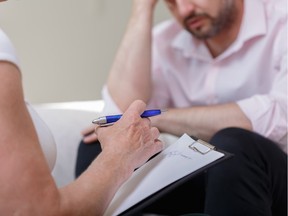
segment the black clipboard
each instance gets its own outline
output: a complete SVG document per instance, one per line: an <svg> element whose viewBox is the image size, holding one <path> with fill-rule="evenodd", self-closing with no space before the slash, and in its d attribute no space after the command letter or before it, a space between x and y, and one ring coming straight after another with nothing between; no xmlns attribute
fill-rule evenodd
<svg viewBox="0 0 288 216"><path fill-rule="evenodd" d="M210 162L205 165L200 167L193 171L162 187L158 190L156 190L151 194L140 200L128 208L122 211L118 214L113 213L112 215L126 216L127 215L131 216L132 215L137 215L143 209L151 204L180 185L191 179L197 175L209 169L209 168L227 160L233 157L233 154L217 149L212 145L208 143L198 139L189 137L186 133L178 140L186 138L186 141L191 138L191 144L185 146L190 148L189 150L193 151L195 155L199 155L205 157L212 151L223 154L222 156L212 162ZM157 159L158 154L157 156L151 159L153 164ZM129 182L126 184L131 184L131 193L133 193L133 184ZM122 198L118 197L119 201L126 197L123 193ZM111 216L111 212L108 211L107 215ZM149 164L150 160L145 164ZM134 189L138 189L136 184L136 186ZM176 142L175 145L180 144ZM173 150L168 153L174 152ZM165 155L166 157L170 156ZM113 209L113 203L112 206Z"/></svg>

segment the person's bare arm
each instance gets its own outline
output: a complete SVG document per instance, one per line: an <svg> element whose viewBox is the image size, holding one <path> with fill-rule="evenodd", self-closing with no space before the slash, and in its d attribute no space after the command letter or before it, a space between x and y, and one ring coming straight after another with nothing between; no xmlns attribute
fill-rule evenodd
<svg viewBox="0 0 288 216"><path fill-rule="evenodd" d="M120 120L116 122L113 126L105 127L98 127L96 131L97 136L101 144L102 152L90 166L86 172L74 183L63 190L68 190L70 194L73 194L75 199L70 199L72 205L76 204L75 201L83 199L88 194L95 194L94 198L87 201L96 209L105 209L110 202L117 190L127 178L131 175L134 170L143 164L153 155L162 150L163 146L162 142L158 140L159 130L154 127L150 128L150 119L141 119L140 114L144 111L145 107L144 103L140 101L135 101L129 107ZM84 183L84 178L87 178L93 181L91 184L87 184L87 179ZM99 210L97 214L102 215ZM82 194L83 196L78 196Z"/></svg>
<svg viewBox="0 0 288 216"><path fill-rule="evenodd" d="M4 215L29 215L58 216L67 215L71 216L76 215L102 215L113 196L121 184L132 174L133 170L142 164L153 155L162 149L162 143L158 140L159 132L156 128L151 128L149 120L140 118L140 114L145 110L145 103L139 101L132 104L124 117L113 126L101 129L98 134L99 139L103 142L103 152L81 176L75 181L63 188L59 190L56 185L52 177L47 163L41 149L33 123L27 110L23 95L20 73L14 65L4 62L0 62L0 173L1 171L0 180L1 184L0 193L0 212Z"/></svg>
<svg viewBox="0 0 288 216"><path fill-rule="evenodd" d="M202 139L207 141L219 130L228 127L239 127L247 129L252 131L252 125L249 119L245 115L240 108L236 103L231 103L227 104L206 106L193 107L189 108L176 108L170 109L162 115L151 118L152 124L158 128L162 132L170 133L179 136L186 132L189 135L195 136Z"/></svg>
<svg viewBox="0 0 288 216"><path fill-rule="evenodd" d="M0 127L0 177L2 186L0 190L0 212L4 215L35 215L39 215L41 208L46 209L48 203L51 204L52 202L56 205L59 199L56 186L54 183L40 146L38 140L32 121L26 108L26 105L23 99L23 94L20 73L14 65L4 62L0 62ZM47 209L47 215L52 214L55 208ZM33 205L38 207L36 209Z"/></svg>
<svg viewBox="0 0 288 216"><path fill-rule="evenodd" d="M107 84L110 95L121 110L124 111L133 100L140 99L147 103L151 95L152 84L151 79L151 52L153 16L153 13L157 0L133 0L133 4L132 13L124 36L120 45L108 77Z"/></svg>
<svg viewBox="0 0 288 216"><path fill-rule="evenodd" d="M109 93L113 100L122 111L125 111L133 100L140 99L147 103L151 95L152 86L151 75L151 58L152 34L153 16L154 8L158 0L133 0L132 9L132 13L129 20L126 31L120 44L106 82ZM88 144L97 140L97 136L93 133L93 124L81 131L83 137L83 141Z"/></svg>

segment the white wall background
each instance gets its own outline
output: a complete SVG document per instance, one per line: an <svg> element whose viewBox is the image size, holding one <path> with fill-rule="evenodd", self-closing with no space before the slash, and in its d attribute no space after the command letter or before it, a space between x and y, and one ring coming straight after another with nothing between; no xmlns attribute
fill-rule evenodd
<svg viewBox="0 0 288 216"><path fill-rule="evenodd" d="M92 100L101 98L101 89L107 76L117 48L125 30L131 7L131 0L9 0L0 4L0 27L8 34L15 46L21 61L24 87L26 98L30 103L59 102L81 100ZM170 15L161 0L157 7L155 21L156 23L168 17Z"/></svg>

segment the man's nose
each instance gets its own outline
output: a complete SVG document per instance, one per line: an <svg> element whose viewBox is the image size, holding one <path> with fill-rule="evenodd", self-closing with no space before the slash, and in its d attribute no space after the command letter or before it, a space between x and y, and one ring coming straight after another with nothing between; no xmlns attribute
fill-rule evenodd
<svg viewBox="0 0 288 216"><path fill-rule="evenodd" d="M194 5L193 0L176 0L176 2L179 14L183 17L187 16L188 15L195 10L195 3Z"/></svg>

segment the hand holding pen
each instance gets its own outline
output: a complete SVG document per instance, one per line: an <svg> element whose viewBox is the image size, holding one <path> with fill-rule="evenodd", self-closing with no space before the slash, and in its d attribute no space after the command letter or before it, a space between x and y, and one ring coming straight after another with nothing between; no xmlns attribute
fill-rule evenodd
<svg viewBox="0 0 288 216"><path fill-rule="evenodd" d="M131 175L134 170L142 165L150 158L157 153L162 150L164 146L161 140L158 139L160 134L159 130L155 127L151 126L150 121L146 119L140 117L146 108L146 104L140 100L136 100L129 106L119 121L112 127L107 127L95 126L95 133L98 139L101 144L102 152L101 154L107 157L112 157L116 160L121 159L121 164L129 166L128 171ZM127 178L130 176L126 176Z"/></svg>
<svg viewBox="0 0 288 216"><path fill-rule="evenodd" d="M83 142L87 144L93 143L93 142L97 141L98 138L97 137L94 130L95 130L95 126L91 125L90 126L86 128L81 132L83 136ZM107 124L107 122L106 116L103 116L96 119L92 121L94 125L95 124L96 124L100 126L106 126L111 125L119 119L122 115L114 115L111 117L113 120L113 118L115 119L111 122ZM162 113L166 111L167 110L162 110L156 109L154 110L146 110L146 112L144 111L141 116L145 118L151 117L156 115L160 115ZM107 118L109 119L111 118L109 117ZM114 117L116 116L116 118ZM110 120L108 121L109 122Z"/></svg>
<svg viewBox="0 0 288 216"><path fill-rule="evenodd" d="M117 121L122 117L122 114L117 114L119 115L113 115L103 116L93 120L92 122L93 124L97 124L101 126L106 126L114 124ZM158 115L165 111L158 109L152 109L150 110L145 110L141 115L142 118L146 118Z"/></svg>

